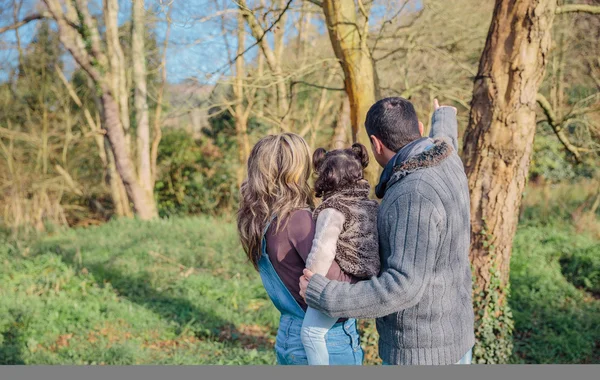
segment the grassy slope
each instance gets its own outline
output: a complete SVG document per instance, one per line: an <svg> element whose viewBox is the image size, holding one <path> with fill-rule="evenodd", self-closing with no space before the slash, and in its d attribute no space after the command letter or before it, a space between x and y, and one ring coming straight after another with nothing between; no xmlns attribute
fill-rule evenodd
<svg viewBox="0 0 600 380"><path fill-rule="evenodd" d="M16 247L8 243L0 243L0 363L73 364L273 364L275 359L272 350L278 315L267 299L258 276L246 261L237 241L234 225L219 219L199 218L181 218L147 223L132 221L115 221L99 227L67 231L43 238L27 247ZM559 260L563 255L592 250L600 255L598 240L575 234L568 226L523 225L518 232L512 264L512 304L517 327L515 362L600 362L600 302L572 285L562 276Z"/></svg>
<svg viewBox="0 0 600 380"><path fill-rule="evenodd" d="M234 227L219 220L198 218L156 222L145 224L134 221L116 221L97 228L67 231L44 239L23 251L2 247L0 277L0 363L144 364L265 364L274 362L271 347L278 317L252 268L246 265L237 242ZM192 272L189 268L202 268Z"/></svg>

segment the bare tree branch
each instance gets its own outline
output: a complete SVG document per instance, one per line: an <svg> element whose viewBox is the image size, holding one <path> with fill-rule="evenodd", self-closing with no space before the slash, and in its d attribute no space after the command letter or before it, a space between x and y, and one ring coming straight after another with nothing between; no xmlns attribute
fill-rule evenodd
<svg viewBox="0 0 600 380"><path fill-rule="evenodd" d="M319 85L311 83L302 80L298 80L296 81L292 81L289 88L293 88L294 85L299 84L303 84L311 87L333 91L345 91L345 88L331 87Z"/></svg>
<svg viewBox="0 0 600 380"><path fill-rule="evenodd" d="M556 115L549 102L542 94L538 93L536 99L538 103L542 109L547 118L547 122L551 127L559 140L562 143L566 150L570 152L574 157L577 163L581 162L581 152L582 148L576 146L571 143L568 138L564 132L562 122L557 120Z"/></svg>
<svg viewBox="0 0 600 380"><path fill-rule="evenodd" d="M305 0L320 7L322 7L322 2L317 0Z"/></svg>
<svg viewBox="0 0 600 380"><path fill-rule="evenodd" d="M255 43L252 44L242 52L236 55L235 57L212 73L210 76L220 72L226 68L234 64L238 57L242 56L254 47L260 44L266 36L278 23L289 8L293 0L288 0L287 3L277 18L268 28L263 31L262 35L257 38ZM249 11L245 6L245 4L240 3L240 8L245 8L244 11Z"/></svg>
<svg viewBox="0 0 600 380"><path fill-rule="evenodd" d="M13 24L0 28L0 34L2 34L8 31L16 29L30 22L42 19L48 17L48 14L44 13L36 13L25 17L24 19L14 24Z"/></svg>
<svg viewBox="0 0 600 380"><path fill-rule="evenodd" d="M577 12L582 13L596 14L600 14L600 6L596 6L587 4L566 4L568 5L558 6L555 13L558 14L573 13Z"/></svg>

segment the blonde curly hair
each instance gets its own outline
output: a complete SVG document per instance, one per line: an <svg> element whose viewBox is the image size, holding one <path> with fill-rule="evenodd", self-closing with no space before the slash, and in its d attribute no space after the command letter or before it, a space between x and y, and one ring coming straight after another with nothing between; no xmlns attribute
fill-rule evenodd
<svg viewBox="0 0 600 380"><path fill-rule="evenodd" d="M276 231L280 229L281 223L285 221L291 212L298 209L314 207L313 193L308 181L311 173L311 165L310 148L304 139L295 133L283 133L278 135L270 135L263 138L253 147L247 164L248 175L242 184L240 190L240 204L237 216L237 225L240 238L243 248L252 264L257 268L261 253L261 242L264 230L272 215L277 217Z"/></svg>

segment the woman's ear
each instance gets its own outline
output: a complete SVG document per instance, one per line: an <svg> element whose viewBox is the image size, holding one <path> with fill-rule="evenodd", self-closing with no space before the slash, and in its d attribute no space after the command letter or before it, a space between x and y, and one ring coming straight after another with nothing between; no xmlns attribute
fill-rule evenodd
<svg viewBox="0 0 600 380"><path fill-rule="evenodd" d="M354 153L358 156L361 161L361 164L363 168L367 167L369 163L369 157L368 152L366 148L363 144L358 143L354 143L351 148Z"/></svg>
<svg viewBox="0 0 600 380"><path fill-rule="evenodd" d="M323 148L318 148L313 154L312 163L313 161L313 167L315 172L318 172L324 160L326 154L326 150Z"/></svg>

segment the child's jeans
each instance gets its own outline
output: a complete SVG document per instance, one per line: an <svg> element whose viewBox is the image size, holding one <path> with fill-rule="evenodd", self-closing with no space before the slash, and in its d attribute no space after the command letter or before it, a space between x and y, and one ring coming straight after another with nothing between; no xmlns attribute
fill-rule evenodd
<svg viewBox="0 0 600 380"><path fill-rule="evenodd" d="M329 365L329 355L325 339L326 333L333 327L337 320L322 313L315 309L308 307L303 322L301 332L301 339L307 356L308 364L311 365Z"/></svg>

